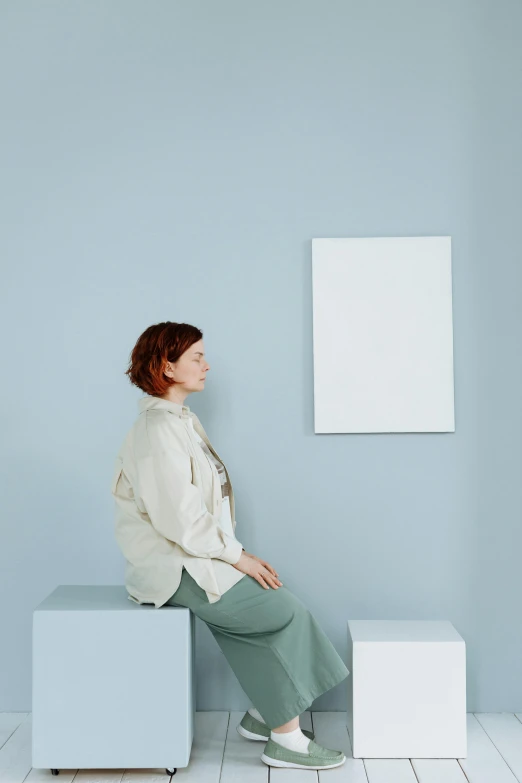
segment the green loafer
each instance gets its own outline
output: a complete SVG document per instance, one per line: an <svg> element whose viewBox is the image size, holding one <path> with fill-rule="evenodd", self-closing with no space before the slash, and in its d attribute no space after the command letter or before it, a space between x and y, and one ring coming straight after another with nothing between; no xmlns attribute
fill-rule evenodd
<svg viewBox="0 0 522 783"><path fill-rule="evenodd" d="M265 723L258 720L247 711L240 722L236 727L239 734L246 738L254 740L261 740L265 741L270 738L271 730ZM312 731L302 729L303 734L307 736L309 739L313 739L315 735Z"/></svg>
<svg viewBox="0 0 522 783"><path fill-rule="evenodd" d="M289 750L271 739L269 739L266 744L263 752L261 756L262 761L270 766L279 767L305 769L327 769L342 765L346 760L345 754L341 751L329 749L319 745L312 739L309 744L309 753L305 753Z"/></svg>

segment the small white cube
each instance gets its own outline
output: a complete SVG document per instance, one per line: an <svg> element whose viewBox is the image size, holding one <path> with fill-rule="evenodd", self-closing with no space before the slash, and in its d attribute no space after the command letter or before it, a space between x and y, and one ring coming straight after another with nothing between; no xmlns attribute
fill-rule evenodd
<svg viewBox="0 0 522 783"><path fill-rule="evenodd" d="M96 586L60 585L33 611L32 767L53 769L168 769L188 766L194 733L195 707L195 665L194 616L186 607L142 605L130 601L124 586Z"/></svg>
<svg viewBox="0 0 522 783"><path fill-rule="evenodd" d="M412 621L348 620L348 667L352 674L348 681L347 722L355 758L467 758L466 703L466 643L449 621Z"/></svg>

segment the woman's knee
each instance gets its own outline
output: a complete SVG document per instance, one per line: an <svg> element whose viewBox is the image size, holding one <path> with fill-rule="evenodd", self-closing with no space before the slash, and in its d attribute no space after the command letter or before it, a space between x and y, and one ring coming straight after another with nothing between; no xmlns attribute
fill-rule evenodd
<svg viewBox="0 0 522 783"><path fill-rule="evenodd" d="M267 611L266 615L267 623L267 632L278 632L285 629L289 625L304 612L308 611L304 605L297 599L290 590L283 586L276 589L271 589L272 593L270 600L267 601Z"/></svg>

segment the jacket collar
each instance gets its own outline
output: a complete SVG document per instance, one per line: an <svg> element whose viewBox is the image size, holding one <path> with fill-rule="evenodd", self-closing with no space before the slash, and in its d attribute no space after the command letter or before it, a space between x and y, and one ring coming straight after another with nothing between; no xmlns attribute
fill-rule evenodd
<svg viewBox="0 0 522 783"><path fill-rule="evenodd" d="M166 410L183 418L188 418L192 416L189 406L184 405L152 395L144 394L146 395L138 399L138 408L140 413L151 409L155 410L159 409Z"/></svg>

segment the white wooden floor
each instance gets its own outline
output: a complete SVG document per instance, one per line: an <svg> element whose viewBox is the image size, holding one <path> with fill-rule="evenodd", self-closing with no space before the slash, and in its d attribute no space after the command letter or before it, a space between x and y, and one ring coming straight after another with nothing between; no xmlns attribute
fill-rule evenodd
<svg viewBox="0 0 522 783"><path fill-rule="evenodd" d="M322 771L272 768L259 759L265 743L244 739L235 730L244 712L200 711L196 714L196 729L189 766L177 770L170 783L232 783L353 783L478 783L522 783L522 713L467 713L468 757L460 760L402 759L353 759L345 712L305 712L300 716L301 728L314 729L317 742L327 747L344 750L347 757L345 764L340 767ZM4 713L0 714L0 783L20 783L25 780L33 782L44 779L53 783L69 783L74 778L77 783L91 783L128 781L132 783L169 783L169 777L163 769L140 770L62 770L54 777L48 769L31 769L31 713Z"/></svg>

